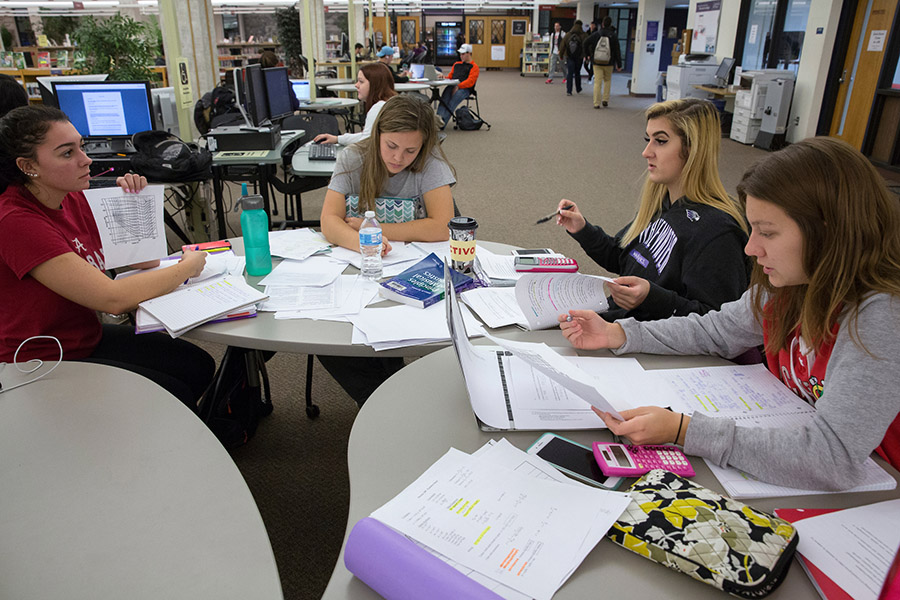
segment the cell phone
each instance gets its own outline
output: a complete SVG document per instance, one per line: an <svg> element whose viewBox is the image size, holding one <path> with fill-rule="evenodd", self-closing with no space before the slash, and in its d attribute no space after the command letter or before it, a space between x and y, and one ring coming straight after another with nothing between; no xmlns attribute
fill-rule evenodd
<svg viewBox="0 0 900 600"><path fill-rule="evenodd" d="M515 256L540 255L555 255L556 253L552 250L548 248L544 248L542 249L514 249L511 253Z"/></svg>
<svg viewBox="0 0 900 600"><path fill-rule="evenodd" d="M600 469L593 455L591 448L552 433L545 433L528 448L527 453L539 456L570 477L587 484L606 489L615 490L620 484L623 478L606 476Z"/></svg>
<svg viewBox="0 0 900 600"><path fill-rule="evenodd" d="M515 256L514 261L514 267L517 272L548 272L573 273L578 271L578 263L574 259L562 257Z"/></svg>
<svg viewBox="0 0 900 600"><path fill-rule="evenodd" d="M615 443L593 442L593 455L600 469L605 475L631 477L640 476L654 469L663 469L684 477L693 477L695 472L687 458L678 447L671 445L626 445Z"/></svg>

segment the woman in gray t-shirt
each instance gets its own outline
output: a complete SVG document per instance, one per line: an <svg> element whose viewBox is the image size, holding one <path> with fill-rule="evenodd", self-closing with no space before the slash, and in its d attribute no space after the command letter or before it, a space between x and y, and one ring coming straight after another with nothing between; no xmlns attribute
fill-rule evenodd
<svg viewBox="0 0 900 600"><path fill-rule="evenodd" d="M400 95L387 101L378 116L370 138L349 147L339 155L321 213L321 230L329 242L350 249L359 250L358 232L365 210L373 210L382 226L386 252L391 248L387 241L441 241L449 239L447 224L453 216L453 200L450 187L456 183L454 171L439 146L434 111L428 104L411 97Z"/></svg>

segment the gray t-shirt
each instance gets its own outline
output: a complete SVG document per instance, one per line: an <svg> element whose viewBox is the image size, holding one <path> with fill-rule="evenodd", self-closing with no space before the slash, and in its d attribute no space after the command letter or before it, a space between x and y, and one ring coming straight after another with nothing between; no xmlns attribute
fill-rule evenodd
<svg viewBox="0 0 900 600"><path fill-rule="evenodd" d="M449 165L434 151L426 162L423 170L416 173L406 170L389 177L379 196L376 200L376 217L380 223L401 223L428 217L423 197L425 193L445 185L453 186L456 182ZM359 210L360 177L362 165L362 155L357 146L351 146L339 154L336 163L334 172L328 188L344 195L347 217L362 217L364 212Z"/></svg>

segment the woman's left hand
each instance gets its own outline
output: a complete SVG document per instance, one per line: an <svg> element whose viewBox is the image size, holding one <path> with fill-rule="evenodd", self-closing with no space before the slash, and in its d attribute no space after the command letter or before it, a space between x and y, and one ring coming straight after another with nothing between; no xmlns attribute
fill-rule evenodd
<svg viewBox="0 0 900 600"><path fill-rule="evenodd" d="M352 228L357 231L360 229L363 219L358 217L345 217L345 222Z"/></svg>
<svg viewBox="0 0 900 600"><path fill-rule="evenodd" d="M146 177L132 173L129 173L116 179L117 185L124 191L130 193L136 193L140 191L148 185Z"/></svg>
<svg viewBox="0 0 900 600"><path fill-rule="evenodd" d="M627 310L631 310L642 304L648 295L650 288L650 284L648 280L634 276L623 276L616 279L614 283L608 285L612 297L618 306Z"/></svg>
<svg viewBox="0 0 900 600"><path fill-rule="evenodd" d="M621 421L609 414L592 407L593 411L601 418L613 434L626 437L634 444L670 444L674 443L683 444L690 417L660 407L646 406L635 409L620 411L620 415L626 420Z"/></svg>

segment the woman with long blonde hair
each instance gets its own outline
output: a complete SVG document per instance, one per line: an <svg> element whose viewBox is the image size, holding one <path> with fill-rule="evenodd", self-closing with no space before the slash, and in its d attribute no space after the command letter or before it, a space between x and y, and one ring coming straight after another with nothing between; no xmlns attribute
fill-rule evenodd
<svg viewBox="0 0 900 600"><path fill-rule="evenodd" d="M633 221L614 236L587 221L576 204L568 199L560 200L558 221L600 267L620 275L609 287L611 296L610 309L603 316L609 321L628 316L646 320L697 313L703 314L741 296L749 283L749 264L741 251L747 239L747 226L738 204L729 197L719 177L718 160L721 133L717 111L709 101L689 98L655 104L647 110L646 145L642 155L647 161L647 173L637 214Z"/></svg>
<svg viewBox="0 0 900 600"><path fill-rule="evenodd" d="M365 210L374 210L383 230L386 252L391 248L387 240L428 242L448 240L449 235L447 224L453 216L453 201L450 189L456 182L454 170L438 144L438 132L435 113L428 103L409 96L399 95L391 98L386 102L373 125L371 137L349 147L339 155L321 212L321 231L330 242L352 250L359 250L358 232Z"/></svg>
<svg viewBox="0 0 900 600"><path fill-rule="evenodd" d="M768 156L746 172L737 190L752 230L745 252L756 259L751 287L740 299L708 314L641 323L631 319L608 324L590 311L573 311L560 317L562 332L576 348L614 348L616 353L711 354L731 358L764 343L768 369L792 391L816 408L813 420L799 427L739 428L733 420L694 413L693 417L651 407L622 411L623 422L601 413L611 431L636 443L683 443L686 453L706 457L721 465L731 465L765 481L792 487L831 490L855 486L865 477L864 463L874 449L895 467L900 467L900 367L900 205L866 158L843 141L825 137L805 140Z"/></svg>

